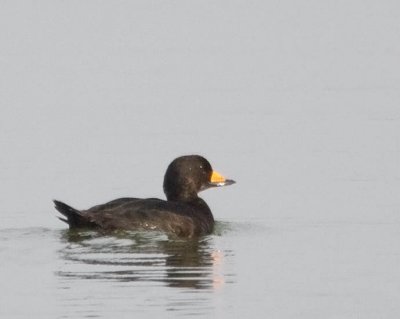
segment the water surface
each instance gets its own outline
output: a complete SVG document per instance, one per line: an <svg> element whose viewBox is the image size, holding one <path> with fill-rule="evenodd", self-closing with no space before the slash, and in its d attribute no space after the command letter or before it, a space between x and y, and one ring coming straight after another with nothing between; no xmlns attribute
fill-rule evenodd
<svg viewBox="0 0 400 319"><path fill-rule="evenodd" d="M41 1L2 1L0 13L0 244L0 318L249 318L365 318L399 318L400 246L400 63L400 8L398 2L352 0L344 2L314 1L159 1L155 0ZM120 197L164 197L161 184L166 167L177 156L194 153L206 156L216 170L238 182L234 186L202 192L201 197L209 204L217 221L215 233L195 240L178 240L159 233L119 233L104 235L93 232L69 232L57 216L51 200L57 198L81 210Z"/></svg>
<svg viewBox="0 0 400 319"><path fill-rule="evenodd" d="M224 318L267 313L273 317L359 317L376 318L383 313L388 317L394 317L398 311L396 282L400 280L398 269L400 254L397 243L392 239L399 239L398 225L389 224L315 223L282 223L270 220L267 228L259 224L219 223L218 227L222 234L215 234L196 240L170 240L164 234L150 233L123 233L104 236L94 232L74 232L41 228L2 229L0 252L3 293L1 300L1 316L7 318L21 318L29 316L45 318L106 318L112 316L128 317L134 314L146 318L161 314L168 317L192 316L203 317L220 316Z"/></svg>

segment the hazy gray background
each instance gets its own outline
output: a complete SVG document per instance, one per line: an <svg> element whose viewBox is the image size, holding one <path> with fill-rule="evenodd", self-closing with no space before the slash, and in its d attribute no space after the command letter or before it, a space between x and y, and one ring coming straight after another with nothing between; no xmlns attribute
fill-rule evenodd
<svg viewBox="0 0 400 319"><path fill-rule="evenodd" d="M229 237L229 244L221 238L219 251L229 247L238 258L233 262L237 285L223 293L226 308L213 304L213 314L224 317L220 310L236 305L234 313L244 315L257 308L267 317L341 318L394 317L399 314L400 218L400 5L398 1L25 1L0 1L0 169L1 229L44 227L51 230L66 228L54 216L51 199L56 198L82 209L120 196L162 196L162 179L167 164L178 155L196 153L205 155L217 170L238 182L234 187L206 192L202 195L209 203L217 220L263 226L255 238L253 230ZM307 275L318 273L317 269L330 271L329 276L310 279ZM15 250L4 244L6 260ZM18 299L19 293L7 295L11 301ZM49 255L49 275L54 271ZM12 277L15 273L10 269L4 276ZM13 269L18 261L2 268ZM236 304L238 299L243 300L243 308Z"/></svg>

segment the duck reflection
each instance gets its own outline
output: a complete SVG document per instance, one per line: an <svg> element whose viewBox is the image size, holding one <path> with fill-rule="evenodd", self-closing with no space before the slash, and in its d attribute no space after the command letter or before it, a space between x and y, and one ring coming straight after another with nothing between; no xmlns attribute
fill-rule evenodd
<svg viewBox="0 0 400 319"><path fill-rule="evenodd" d="M63 232L62 237L66 246L59 252L63 262L62 270L57 272L58 276L79 279L112 280L126 282L160 282L172 287L181 287L200 289L218 288L224 284L223 276L220 270L223 259L223 254L214 248L213 236L202 237L197 239L185 240L174 238L169 238L163 234L143 232L120 232L106 235L91 231L73 231L69 230Z"/></svg>

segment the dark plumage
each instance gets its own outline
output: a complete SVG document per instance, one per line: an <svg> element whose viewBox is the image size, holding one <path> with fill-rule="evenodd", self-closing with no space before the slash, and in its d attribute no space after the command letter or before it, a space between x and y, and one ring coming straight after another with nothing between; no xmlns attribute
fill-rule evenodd
<svg viewBox="0 0 400 319"><path fill-rule="evenodd" d="M169 165L165 174L163 186L167 200L152 198L145 199L131 198L120 198L104 204L98 205L86 210L77 210L55 199L55 208L67 218L59 218L69 224L69 228L96 228L104 230L158 230L184 237L192 237L210 233L213 229L214 219L210 209L204 200L198 197L198 192L213 187L232 185L235 181L226 179L214 171L208 161L203 157L195 155L178 157Z"/></svg>

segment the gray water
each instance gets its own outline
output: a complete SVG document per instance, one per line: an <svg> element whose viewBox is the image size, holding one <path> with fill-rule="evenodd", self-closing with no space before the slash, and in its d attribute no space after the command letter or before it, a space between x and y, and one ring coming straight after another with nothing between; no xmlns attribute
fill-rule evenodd
<svg viewBox="0 0 400 319"><path fill-rule="evenodd" d="M143 318L166 317L231 318L255 317L274 318L398 318L400 311L400 167L400 34L399 3L392 1L249 1L66 1L24 1L2 2L0 13L0 221L0 318ZM93 232L69 232L57 218L51 200L60 199L77 208L86 208L121 196L162 197L162 181L165 168L174 157L194 153L206 156L216 170L238 182L233 186L201 192L217 219L215 233L196 240L178 240L159 233L119 233L104 235Z"/></svg>

